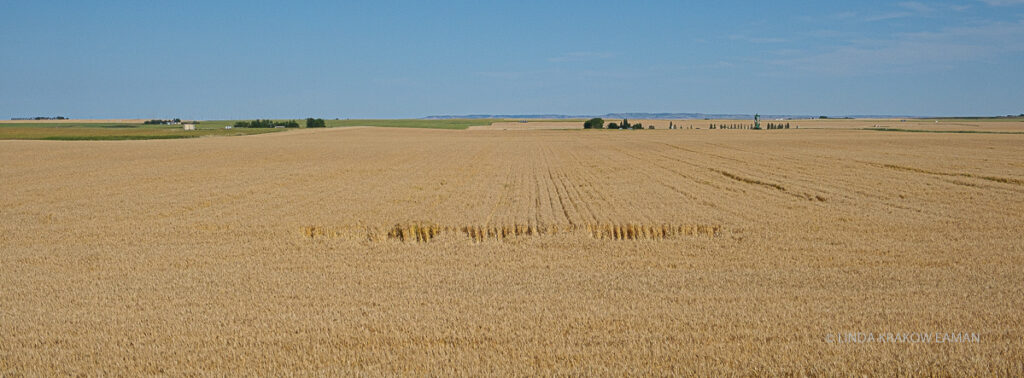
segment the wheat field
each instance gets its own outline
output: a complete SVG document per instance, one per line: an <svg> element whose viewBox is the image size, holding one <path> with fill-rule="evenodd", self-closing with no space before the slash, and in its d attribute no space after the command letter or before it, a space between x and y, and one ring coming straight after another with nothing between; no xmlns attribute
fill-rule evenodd
<svg viewBox="0 0 1024 378"><path fill-rule="evenodd" d="M112 142L0 141L0 375L309 374L525 375L844 374L1022 375L1024 367L1024 135L910 133L839 129L826 127L779 130L538 130L534 131L355 128L292 131L254 136ZM834 342L834 335L891 333L977 334L972 342Z"/></svg>

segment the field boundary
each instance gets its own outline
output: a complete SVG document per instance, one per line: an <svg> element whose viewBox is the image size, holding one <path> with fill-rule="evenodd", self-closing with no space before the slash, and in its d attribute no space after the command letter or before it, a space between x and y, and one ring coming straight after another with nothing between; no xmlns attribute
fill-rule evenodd
<svg viewBox="0 0 1024 378"><path fill-rule="evenodd" d="M1006 134L1017 135L1024 134L1024 132L998 131L967 130L922 130L910 129L888 128L862 128L859 130L877 131L898 132L921 133L935 133L958 134Z"/></svg>

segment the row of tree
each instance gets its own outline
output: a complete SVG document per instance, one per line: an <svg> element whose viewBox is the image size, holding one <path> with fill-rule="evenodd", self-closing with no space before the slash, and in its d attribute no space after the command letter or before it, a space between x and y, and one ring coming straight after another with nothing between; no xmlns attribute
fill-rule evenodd
<svg viewBox="0 0 1024 378"><path fill-rule="evenodd" d="M22 117L16 117L10 119L12 120L65 120L70 119L64 116L48 117L40 116L36 116L38 117L30 117L26 118Z"/></svg>
<svg viewBox="0 0 1024 378"><path fill-rule="evenodd" d="M627 119L623 119L621 123L612 122L606 127L609 129L644 129L643 125L640 123L631 124ZM755 129L754 125L748 124L710 124L709 129ZM584 122L583 129L600 129L605 128L603 118L593 118ZM780 123L766 123L766 129L790 129L790 123L781 124ZM677 129L677 126L670 122L669 129ZM654 126L649 126L649 129L654 129Z"/></svg>
<svg viewBox="0 0 1024 378"><path fill-rule="evenodd" d="M282 126L288 128L299 128L299 123L293 120L288 121L284 121L264 120L258 119L253 121L239 121L234 124L234 127L247 128L273 128L278 126Z"/></svg>
<svg viewBox="0 0 1024 378"><path fill-rule="evenodd" d="M146 125L159 125L168 124L166 125L175 124L179 124L183 121L182 120L178 118L176 118L172 120L166 120L158 119L148 120L143 123ZM199 122L194 122L197 123Z"/></svg>
<svg viewBox="0 0 1024 378"><path fill-rule="evenodd" d="M234 127L251 128L271 128L280 126L288 128L296 128L300 127L299 123L294 120L283 121L258 119L253 121L239 121L234 124ZM307 118L305 121L305 128L326 128L326 123L324 119L316 118Z"/></svg>
<svg viewBox="0 0 1024 378"><path fill-rule="evenodd" d="M756 129L755 125L747 124L710 124L709 129ZM788 123L782 124L770 123L765 124L766 129L790 129L790 124Z"/></svg>
<svg viewBox="0 0 1024 378"><path fill-rule="evenodd" d="M630 124L627 119L623 119L622 123L610 123L608 126L609 129L632 129L636 130L643 129L643 125L640 123Z"/></svg>
<svg viewBox="0 0 1024 378"><path fill-rule="evenodd" d="M755 125L749 124L751 125L745 124L710 124L709 129L753 129Z"/></svg>
<svg viewBox="0 0 1024 378"><path fill-rule="evenodd" d="M621 123L617 123L613 122L607 125L608 129L643 129L643 125L641 123L631 124L629 123L628 119L623 119ZM603 129L605 121L601 118L593 118L584 122L584 129ZM653 126L649 127L653 129Z"/></svg>

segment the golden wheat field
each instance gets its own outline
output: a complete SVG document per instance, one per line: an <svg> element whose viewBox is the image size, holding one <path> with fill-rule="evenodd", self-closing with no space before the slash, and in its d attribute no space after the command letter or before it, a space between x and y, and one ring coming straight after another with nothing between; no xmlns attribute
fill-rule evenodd
<svg viewBox="0 0 1024 378"><path fill-rule="evenodd" d="M833 375L1022 375L1024 364L1024 135L909 133L842 129L827 121L788 130L706 130L706 121L691 121L703 130L566 130L504 131L513 125L472 130L349 128L291 131L257 136L137 141L0 141L0 375L309 374L414 375ZM859 341L856 334L973 335L946 342ZM1023 122L996 128L1021 131Z"/></svg>

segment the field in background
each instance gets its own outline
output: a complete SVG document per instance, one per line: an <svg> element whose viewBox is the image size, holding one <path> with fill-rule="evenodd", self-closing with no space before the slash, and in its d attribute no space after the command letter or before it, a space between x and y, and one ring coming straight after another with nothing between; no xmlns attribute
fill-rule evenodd
<svg viewBox="0 0 1024 378"><path fill-rule="evenodd" d="M568 374L886 374L929 374L1014 375L1024 369L1024 238L1024 135L871 132L852 120L842 129L810 127L833 124L808 121L802 129L776 130L531 131L358 128L310 129L253 137L56 144L43 141L0 141L0 357L0 373L62 375L102 372L125 375L282 372L443 375ZM827 336L856 332L976 333L979 343L911 344L907 343L835 344ZM961 127L1001 129L1008 125L980 123Z"/></svg>
<svg viewBox="0 0 1024 378"><path fill-rule="evenodd" d="M147 120L145 119L65 119L61 120L0 120L0 127L12 124L30 125L37 124L117 124L141 124Z"/></svg>
<svg viewBox="0 0 1024 378"><path fill-rule="evenodd" d="M455 129L465 129L471 126L489 125L493 122L500 121L495 119L456 119L434 120L407 119L405 120L326 120L328 127L364 126L385 127L416 128Z"/></svg>
<svg viewBox="0 0 1024 378"><path fill-rule="evenodd" d="M1024 119L984 119L980 120L958 119L822 119L779 120L767 119L762 121L763 127L769 123L782 124L790 124L791 128L818 129L833 129L891 131L962 133L1024 133ZM500 130L504 131L519 130L562 129L582 129L583 120L530 120L526 122L505 120L482 126L471 126L472 130ZM678 131L701 130L707 130L711 124L720 125L754 125L752 120L717 119L709 120L680 119L676 120L630 119L630 123L640 123L645 126L654 126L658 129L667 129L671 123L680 127ZM613 122L620 123L622 119L605 119L606 124ZM723 132L747 131L745 130L716 130ZM611 130L608 132L617 132L621 130Z"/></svg>
<svg viewBox="0 0 1024 378"><path fill-rule="evenodd" d="M492 130L496 131L519 130L549 130L582 129L584 120L574 120L570 121L564 120L527 120L519 121L499 120L487 125L475 126L468 127L471 130Z"/></svg>
<svg viewBox="0 0 1024 378"><path fill-rule="evenodd" d="M192 131L185 131L180 128L118 128L114 127L108 128L81 128L77 127L61 128L19 127L0 127L0 139L55 140L135 140L158 139L179 139L212 136L236 136L260 134L271 132L283 131L279 129L234 129L230 130L218 129L199 129Z"/></svg>
<svg viewBox="0 0 1024 378"><path fill-rule="evenodd" d="M235 136L259 134L280 131L282 129L250 129L236 128L227 131L221 125L201 123L197 125L196 130L185 131L181 125L143 125L144 120L69 120L51 121L0 121L0 139L49 140L134 140L157 139L178 139L211 136Z"/></svg>
<svg viewBox="0 0 1024 378"><path fill-rule="evenodd" d="M183 131L180 125L142 125L143 120L67 120L45 121L0 121L0 139L85 140L173 139L206 136L232 136L258 134L283 130L277 129L242 129L224 130L225 126L235 125L235 120L200 121L196 131ZM1017 119L984 119L980 120L960 119L927 120L919 119L861 119L851 120L837 119L817 120L766 120L762 123L790 123L792 128L862 129L875 131L965 133L992 133L1013 134L1024 133L1024 121ZM583 120L549 120L455 119L433 120L415 119L379 120L325 120L327 127L353 127L357 126L378 127L444 129L455 130L492 130L496 131L581 129ZM681 127L680 131L706 129L712 124L720 125L738 124L751 125L751 120L651 120L637 119L630 122L639 122L646 126L652 125L659 129L667 129L670 122ZM608 123L622 121L609 119ZM304 119L298 122L304 127Z"/></svg>
<svg viewBox="0 0 1024 378"><path fill-rule="evenodd" d="M454 130L465 129L471 126L490 125L492 122L501 121L496 119L446 119L438 120L416 119L394 119L390 120L384 119L357 120L351 119L339 120L327 119L325 121L327 127L343 127L362 126L385 127L415 128L450 129ZM232 120L218 120L216 121L203 121L203 124L212 126L221 127L229 125L233 125L236 121ZM302 126L305 126L303 119L297 119Z"/></svg>
<svg viewBox="0 0 1024 378"><path fill-rule="evenodd" d="M155 139L174 139L213 136L238 136L283 131L282 129L236 128L225 131L224 127L236 124L235 120L200 121L195 131L184 131L181 125L143 125L144 120L43 120L39 121L0 121L0 139L73 140L132 140ZM469 119L433 120L405 119L407 120L325 120L327 127L348 127L363 126L386 127L450 129L456 130L465 129L471 126L487 125L498 120L492 119ZM299 124L305 127L305 120L298 119Z"/></svg>

